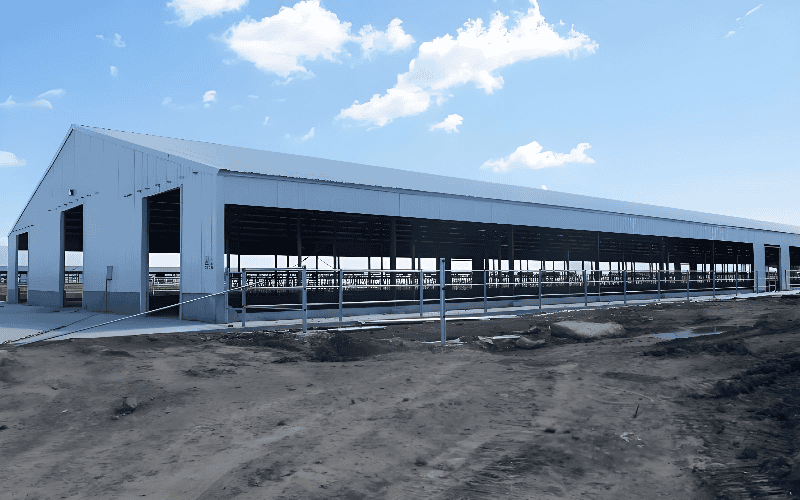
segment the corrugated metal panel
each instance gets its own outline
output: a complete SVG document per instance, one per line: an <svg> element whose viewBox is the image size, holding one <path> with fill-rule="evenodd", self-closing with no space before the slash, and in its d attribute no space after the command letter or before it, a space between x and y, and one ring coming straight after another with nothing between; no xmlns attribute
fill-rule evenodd
<svg viewBox="0 0 800 500"><path fill-rule="evenodd" d="M379 167L242 148L89 127L76 127L94 134L101 134L194 161L218 169L287 177L435 193L584 209L639 216L785 232L800 234L800 227L779 224L642 204L625 202L537 189L482 182Z"/></svg>

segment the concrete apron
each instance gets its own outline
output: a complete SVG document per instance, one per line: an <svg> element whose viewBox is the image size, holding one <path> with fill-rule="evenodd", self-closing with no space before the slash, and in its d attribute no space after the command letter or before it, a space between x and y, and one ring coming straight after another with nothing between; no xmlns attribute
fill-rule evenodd
<svg viewBox="0 0 800 500"><path fill-rule="evenodd" d="M11 341L41 332L48 332L30 338L34 340L77 338L91 338L160 333L192 333L238 330L242 328L241 321L232 321L226 324L215 324L161 317L140 316L75 333L64 334L117 319L127 318L128 316L110 313L97 313L78 308L59 308L6 303L0 302L0 342ZM350 324L397 319L420 319L418 306L410 312L379 313L373 310L345 309L345 323ZM301 323L298 312L292 312L294 316L282 319L268 318L261 316L271 313L248 313L247 329L269 328L298 328ZM499 307L490 302L489 315L514 314L538 314L538 299L533 299L531 305L519 305L512 307ZM310 317L308 321L309 328L338 325L338 308L320 311L309 311L319 317ZM478 316L483 314L482 301L458 305L448 304L448 317L467 316ZM544 299L542 312L546 314L583 308L583 297L568 302L550 303ZM800 290L779 292L738 294L739 299L763 296L797 295ZM620 307L624 305L622 299L613 302L589 301L589 308ZM439 318L438 304L427 307L423 318L434 320ZM669 294L662 302L681 302L687 300L679 294ZM628 306L646 305L656 300L628 299ZM693 301L713 300L710 294L706 296L692 296ZM727 300L735 298L734 294L718 294L718 299ZM462 309L450 309L455 306L466 307Z"/></svg>

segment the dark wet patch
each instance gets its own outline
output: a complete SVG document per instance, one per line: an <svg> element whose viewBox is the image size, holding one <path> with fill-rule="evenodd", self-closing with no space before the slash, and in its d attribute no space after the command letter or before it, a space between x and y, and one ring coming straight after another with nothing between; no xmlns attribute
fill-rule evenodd
<svg viewBox="0 0 800 500"><path fill-rule="evenodd" d="M657 376L639 374L622 372L606 372L600 375L606 378L644 383L658 383L667 379Z"/></svg>
<svg viewBox="0 0 800 500"><path fill-rule="evenodd" d="M338 361L349 361L392 351L386 346L382 346L366 339L356 337L352 335L342 332L337 332L329 337L318 339L315 344L311 359L315 361L325 362Z"/></svg>
<svg viewBox="0 0 800 500"><path fill-rule="evenodd" d="M135 357L127 351L121 350L114 350L108 349L110 350L104 350L99 353L104 356L121 357Z"/></svg>
<svg viewBox="0 0 800 500"><path fill-rule="evenodd" d="M227 374L236 374L235 370L229 369L207 368L209 369L197 368L191 368L182 372L187 376L196 377L207 378L219 376Z"/></svg>
<svg viewBox="0 0 800 500"><path fill-rule="evenodd" d="M682 355L695 354L701 353L713 355L748 355L750 352L745 343L740 340L729 340L725 339L715 340L708 340L704 337L693 337L689 338L681 338L659 343L657 347L642 352L643 356L652 356L656 357Z"/></svg>
<svg viewBox="0 0 800 500"><path fill-rule="evenodd" d="M301 358L296 356L285 356L271 362L273 363L277 363L281 364L286 363L292 363L301 361Z"/></svg>
<svg viewBox="0 0 800 500"><path fill-rule="evenodd" d="M219 337L219 340L230 346L264 347L284 350L298 352L303 350L298 341L284 334L269 332L256 331L252 332L245 332L238 334L227 335Z"/></svg>

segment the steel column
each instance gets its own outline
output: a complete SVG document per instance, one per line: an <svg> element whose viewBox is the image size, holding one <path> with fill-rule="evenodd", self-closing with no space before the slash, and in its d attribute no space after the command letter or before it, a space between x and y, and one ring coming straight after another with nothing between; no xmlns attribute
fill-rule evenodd
<svg viewBox="0 0 800 500"><path fill-rule="evenodd" d="M339 293L338 298L339 316L339 322L342 323L343 321L343 269L338 269Z"/></svg>
<svg viewBox="0 0 800 500"><path fill-rule="evenodd" d="M539 278L538 282L539 294L538 292L539 298L539 309L541 312L542 308L542 279L543 273L541 268L539 271Z"/></svg>
<svg viewBox="0 0 800 500"><path fill-rule="evenodd" d="M307 279L306 266L304 265L301 269L302 291L302 329L303 333L307 333L307 316L308 318L307 309Z"/></svg>
<svg viewBox="0 0 800 500"><path fill-rule="evenodd" d="M585 306L588 306L588 291L587 274L585 268L582 273L583 277L584 287L584 300Z"/></svg>
<svg viewBox="0 0 800 500"><path fill-rule="evenodd" d="M488 311L488 306L487 287L487 283L488 273L485 269L483 272L484 273L483 286L483 293L484 311L485 315Z"/></svg>
<svg viewBox="0 0 800 500"><path fill-rule="evenodd" d="M419 308L420 306L419 313L421 318L424 314L424 273L420 265L419 274L419 289L420 293L419 300Z"/></svg>
<svg viewBox="0 0 800 500"><path fill-rule="evenodd" d="M247 280L246 275L246 271L242 268L240 275L240 286L242 286L242 327L245 328L246 326L246 286Z"/></svg>
<svg viewBox="0 0 800 500"><path fill-rule="evenodd" d="M658 270L657 273L658 293L658 299L660 302L661 298L661 274L661 270Z"/></svg>
<svg viewBox="0 0 800 500"><path fill-rule="evenodd" d="M441 340L443 347L446 343L446 321L445 319L446 315L445 290L446 276L445 261L444 257L439 259L440 267L440 318Z"/></svg>
<svg viewBox="0 0 800 500"><path fill-rule="evenodd" d="M713 298L716 298L716 272L714 269L712 272L712 294Z"/></svg>
<svg viewBox="0 0 800 500"><path fill-rule="evenodd" d="M627 271L623 269L623 295L624 303L626 306L627 302Z"/></svg>

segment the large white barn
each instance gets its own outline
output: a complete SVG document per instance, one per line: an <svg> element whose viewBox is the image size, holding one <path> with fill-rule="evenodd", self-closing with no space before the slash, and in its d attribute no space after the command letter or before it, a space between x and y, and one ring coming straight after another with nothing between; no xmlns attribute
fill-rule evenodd
<svg viewBox="0 0 800 500"><path fill-rule="evenodd" d="M178 139L74 125L68 131L53 160L9 234L8 302L20 300L18 251L28 250L27 303L62 307L65 302L65 251L83 251L81 306L88 309L135 313L150 309L149 253L180 253L180 297L183 301L223 290L231 255L318 256L384 256L394 269L398 258L472 259L474 270L505 262L506 268L527 267L529 261L582 261L593 271L599 263L645 262L664 270L720 265L759 272L757 288L762 291L772 275L780 289L788 288L785 271L800 266L800 227L569 194ZM223 295L181 306L183 319L224 322L229 312Z"/></svg>

